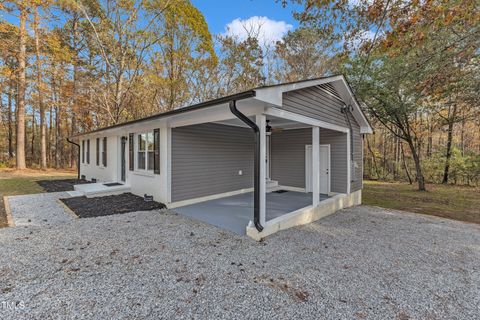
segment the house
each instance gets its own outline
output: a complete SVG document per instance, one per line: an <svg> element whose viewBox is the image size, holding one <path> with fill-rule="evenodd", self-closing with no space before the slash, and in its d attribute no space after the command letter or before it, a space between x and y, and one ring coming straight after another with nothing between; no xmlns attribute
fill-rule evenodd
<svg viewBox="0 0 480 320"><path fill-rule="evenodd" d="M77 135L72 138L80 148L79 175L98 182L94 184L76 186L76 190L90 196L95 196L128 191L141 196L148 195L179 212L259 239L280 230L313 221L343 208L361 203L363 146L363 135L373 131L344 77L337 75L315 79L262 87L210 101Z"/></svg>

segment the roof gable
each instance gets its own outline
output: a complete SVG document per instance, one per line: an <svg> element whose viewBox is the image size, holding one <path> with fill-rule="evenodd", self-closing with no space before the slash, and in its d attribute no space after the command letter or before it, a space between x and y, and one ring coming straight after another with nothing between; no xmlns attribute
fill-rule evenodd
<svg viewBox="0 0 480 320"><path fill-rule="evenodd" d="M342 100L344 103L353 107L352 113L355 119L360 126L361 133L374 133L367 119L355 97L348 83L343 75L334 75L334 76L318 78L314 79L282 84L261 87L254 89L256 92L256 99L262 100L267 103L275 106L282 106L283 100L283 93L302 89L310 87L320 87L333 96Z"/></svg>

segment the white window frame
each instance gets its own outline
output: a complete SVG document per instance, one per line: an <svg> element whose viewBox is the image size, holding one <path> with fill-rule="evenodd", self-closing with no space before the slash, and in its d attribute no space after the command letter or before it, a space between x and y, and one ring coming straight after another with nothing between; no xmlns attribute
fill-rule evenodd
<svg viewBox="0 0 480 320"><path fill-rule="evenodd" d="M99 145L98 150L99 156L98 154L99 162L98 167L102 169L107 167L104 166L104 156L105 154L103 150L104 150L104 137L98 137L99 141L98 139ZM107 145L108 143L108 137L107 139ZM96 138L95 141L97 141ZM107 151L108 153L108 148ZM95 160L96 162L96 159Z"/></svg>
<svg viewBox="0 0 480 320"><path fill-rule="evenodd" d="M154 132L153 130L151 131L139 132L135 134L135 144L134 142L135 148L134 146L135 152L135 171L140 172L150 173L153 174L154 172L154 166L153 164L152 169L148 169L148 153L150 152L154 152L154 149L151 151L149 151L147 146L148 144L148 137L151 136L151 142L154 148L155 148L154 143ZM145 150L140 150L140 148L139 137L142 135L146 135ZM140 162L139 159L139 153L141 152L145 154L144 169L139 167Z"/></svg>

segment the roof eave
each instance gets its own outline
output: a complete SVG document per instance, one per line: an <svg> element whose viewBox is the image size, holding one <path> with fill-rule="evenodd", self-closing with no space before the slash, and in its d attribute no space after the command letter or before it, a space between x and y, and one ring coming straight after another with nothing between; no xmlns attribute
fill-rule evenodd
<svg viewBox="0 0 480 320"><path fill-rule="evenodd" d="M201 109L230 102L233 100L237 101L257 96L255 90L250 90L248 91L242 92L231 95L208 101L189 106L176 109L162 113L152 115L147 117L105 127L94 130L88 132L75 134L69 137L71 139L77 139L83 136L97 133L121 127L152 120L164 118Z"/></svg>

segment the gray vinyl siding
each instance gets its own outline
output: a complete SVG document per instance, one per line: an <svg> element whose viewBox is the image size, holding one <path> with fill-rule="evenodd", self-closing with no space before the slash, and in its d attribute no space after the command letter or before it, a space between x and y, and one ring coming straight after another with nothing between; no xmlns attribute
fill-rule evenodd
<svg viewBox="0 0 480 320"><path fill-rule="evenodd" d="M353 155L354 160L352 168L352 177L351 192L353 192L362 189L363 170L362 147L362 135L360 132L360 127L355 120L351 121L353 129L353 143L354 141L353 148L354 148L353 152L354 156Z"/></svg>
<svg viewBox="0 0 480 320"><path fill-rule="evenodd" d="M253 156L254 136L250 129L211 123L181 127L172 129L172 169L171 173L172 189L172 201L178 201L211 195L253 187ZM242 175L238 174L239 170L243 171Z"/></svg>
<svg viewBox="0 0 480 320"><path fill-rule="evenodd" d="M304 129L286 130L282 132L272 134L271 139L271 178L277 181L281 185L293 187L305 188L305 146L312 143L312 128L306 128ZM324 129L320 129L320 144L330 144L331 156L331 192L347 193L347 137L345 133Z"/></svg>
<svg viewBox="0 0 480 320"><path fill-rule="evenodd" d="M283 104L280 108L284 110L333 124L348 127L344 114L340 112L343 103L333 96L332 95L317 87L311 87L283 93Z"/></svg>
<svg viewBox="0 0 480 320"><path fill-rule="evenodd" d="M322 129L320 131L320 144L330 144L330 151L331 175L330 179L331 183L331 192L343 193L347 193L348 177L347 169L348 165L347 142L347 135L348 134L332 130Z"/></svg>
<svg viewBox="0 0 480 320"><path fill-rule="evenodd" d="M271 136L271 179L279 182L280 185L294 187L305 188L305 146L312 143L312 129L296 129L294 130L287 130L280 132L274 132Z"/></svg>

